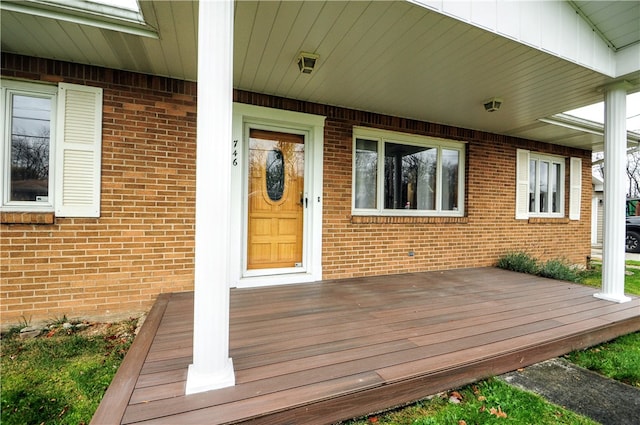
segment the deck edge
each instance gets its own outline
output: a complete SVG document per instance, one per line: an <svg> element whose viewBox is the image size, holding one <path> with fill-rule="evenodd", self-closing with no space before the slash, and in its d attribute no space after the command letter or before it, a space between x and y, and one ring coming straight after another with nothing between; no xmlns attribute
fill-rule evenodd
<svg viewBox="0 0 640 425"><path fill-rule="evenodd" d="M136 384L138 377L163 317L172 294L166 293L158 296L138 334L135 338L99 405L91 420L90 425L120 424Z"/></svg>
<svg viewBox="0 0 640 425"><path fill-rule="evenodd" d="M529 346L523 349L504 353L496 357L490 357L459 366L452 370L442 370L375 387L338 397L318 401L282 411L274 411L258 417L253 417L236 423L258 425L277 425L285 423L308 424L330 424L363 416L405 405L446 390L460 387L480 380L485 379L580 349L584 349L632 332L640 331L640 315L619 321L608 323L598 328L584 331L558 339L546 341L537 346ZM387 408L381 409L381 399L387 399Z"/></svg>

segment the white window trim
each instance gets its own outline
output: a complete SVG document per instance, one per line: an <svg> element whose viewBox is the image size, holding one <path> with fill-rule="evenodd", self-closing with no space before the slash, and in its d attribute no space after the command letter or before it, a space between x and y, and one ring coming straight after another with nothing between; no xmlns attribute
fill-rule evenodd
<svg viewBox="0 0 640 425"><path fill-rule="evenodd" d="M126 7L119 7L115 5L109 5L102 1L95 2L80 0L48 0L50 1L4 2L2 8L10 11L83 25L129 34L157 39L159 38L157 30L147 24L140 8L136 10Z"/></svg>
<svg viewBox="0 0 640 425"><path fill-rule="evenodd" d="M100 217L101 177L102 103L102 88L63 83L56 86L45 84L2 79L1 101L5 112L1 124L0 163L3 170L0 174L0 211L13 212L54 212L57 217ZM10 93L22 93L34 95L40 94L52 97L52 111L50 133L49 197L47 202L9 202L10 184L10 124L11 108L8 107Z"/></svg>
<svg viewBox="0 0 640 425"><path fill-rule="evenodd" d="M565 197L568 189L569 193L569 220L580 220L581 195L582 175L582 162L581 158L560 156L540 153L522 149L518 149L516 153L516 182L515 219L544 218L565 218ZM531 159L554 162L560 164L562 181L559 186L561 190L560 197L560 212L556 213L533 213L529 212L529 165ZM568 183L566 176L566 166L567 158L569 160L570 174ZM567 183L570 185L567 189Z"/></svg>
<svg viewBox="0 0 640 425"><path fill-rule="evenodd" d="M56 128L57 121L56 117L57 101L57 87L53 85L41 84L10 80L2 80L1 96L3 115L0 125L0 132L2 139L0 154L0 167L2 171L0 175L1 211L10 212L54 212L55 199L54 180L56 163L55 156L55 150L57 133ZM51 99L52 107L50 121L49 164L48 200L44 202L30 201L10 201L11 171L11 134L10 136L12 117L11 97L15 94L19 94Z"/></svg>
<svg viewBox="0 0 640 425"><path fill-rule="evenodd" d="M424 136L365 127L353 126L352 153L352 183L351 214L359 216L428 216L463 217L465 213L465 207L464 203L465 193L465 147L466 143L432 137ZM438 148L436 180L439 184L436 199L436 209L432 210L398 209L384 209L384 186L383 181L380 177L384 172L384 142L417 146L434 147ZM359 138L376 141L378 145L378 173L376 193L378 208L373 209L355 208L356 180L356 140ZM442 159L442 148L459 151L458 178L458 209L453 211L441 209Z"/></svg>
<svg viewBox="0 0 640 425"><path fill-rule="evenodd" d="M230 240L230 252L237 253L230 256L230 286L242 288L314 282L322 279L323 158L324 140L324 124L327 117L239 103L233 103L232 145L234 158L238 160L231 170L231 211L230 234L243 235ZM248 132L249 128L259 128L270 130L304 134L309 138L305 147L305 185L308 189L306 196L309 200L309 207L306 212L305 221L306 231L303 252L303 270L284 269L255 271L246 271L246 224L247 208L246 201L247 189L246 185L248 168L246 157L246 150L248 143Z"/></svg>
<svg viewBox="0 0 640 425"><path fill-rule="evenodd" d="M541 162L547 162L551 164L556 164L560 165L560 173L561 181L558 186L560 190L559 198L560 202L559 208L559 212L528 212L529 217L538 218L565 218L565 206L564 202L566 191L565 187L566 183L565 172L565 168L566 158L564 157L539 153L535 152L530 152L529 157L529 162L532 160L536 160L538 164ZM541 177L536 173L538 179ZM527 202L527 211L528 209L528 200ZM527 189L527 196L528 194L528 187Z"/></svg>

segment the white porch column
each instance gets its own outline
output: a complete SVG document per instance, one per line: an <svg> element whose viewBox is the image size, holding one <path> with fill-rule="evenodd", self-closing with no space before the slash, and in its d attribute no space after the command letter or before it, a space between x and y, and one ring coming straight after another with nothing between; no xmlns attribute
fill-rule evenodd
<svg viewBox="0 0 640 425"><path fill-rule="evenodd" d="M604 153L604 215L602 291L594 295L598 298L621 303L631 300L624 293L625 263L625 211L626 201L625 182L627 133L626 128L626 84L622 82L605 88Z"/></svg>
<svg viewBox="0 0 640 425"><path fill-rule="evenodd" d="M596 246L598 239L598 201L597 197L592 197L591 224L591 244Z"/></svg>
<svg viewBox="0 0 640 425"><path fill-rule="evenodd" d="M236 385L232 361L229 357L229 285L228 272L230 207L230 188L232 129L232 67L233 35L233 0L217 1L199 0L198 60L197 146L196 173L195 289L193 349L193 362L189 367L185 394L189 394Z"/></svg>

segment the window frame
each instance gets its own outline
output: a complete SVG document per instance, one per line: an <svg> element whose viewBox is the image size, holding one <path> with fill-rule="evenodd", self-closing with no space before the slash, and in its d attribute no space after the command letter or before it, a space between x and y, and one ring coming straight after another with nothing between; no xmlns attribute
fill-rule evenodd
<svg viewBox="0 0 640 425"><path fill-rule="evenodd" d="M382 216L463 217L465 213L465 169L466 143L464 142L371 128L354 126L352 142L352 181L351 214L359 216ZM388 209L384 207L384 200L385 146L386 142L402 145L433 148L437 149L435 209L429 210L407 209ZM356 147L358 138L376 142L377 150L376 187L376 208L356 208ZM442 210L442 161L443 149L458 151L458 181L457 210Z"/></svg>
<svg viewBox="0 0 640 425"><path fill-rule="evenodd" d="M4 169L0 173L0 212L52 213L57 217L65 217L100 218L103 99L103 89L95 86L81 85L62 82L54 84L8 79L0 79L0 100L5 108L3 118L0 122L0 163ZM11 139L8 134L7 120L10 115L7 109L7 94L14 88L37 94L43 91L55 93L55 102L52 102L52 119L50 131L50 146L49 159L50 163L49 184L53 184L46 205L35 205L38 201L7 202L10 195L10 155Z"/></svg>
<svg viewBox="0 0 640 425"><path fill-rule="evenodd" d="M54 85L3 79L0 98L4 111L3 119L0 125L0 164L3 170L0 174L0 210L11 212L53 212L55 207L56 146L57 138L57 131L58 87ZM11 136L13 109L13 99L14 95L20 95L50 99L51 103L49 146L49 163L48 196L47 201L10 201L11 185Z"/></svg>
<svg viewBox="0 0 640 425"><path fill-rule="evenodd" d="M566 179L566 158L561 156L552 155L535 152L529 152L529 172L531 171L530 168L531 161L536 161L537 167L534 197L537 211L533 212L529 210L529 201L527 204L528 216L535 218L563 218L566 216L565 211ZM538 212L540 208L540 201L539 197L540 191L540 175L539 171L541 162L546 162L550 164L558 164L560 167L560 182L558 183L559 193L559 205L558 212L549 211L547 212ZM554 167L549 167L548 175L551 175L551 169ZM527 189L527 197L530 193ZM551 198L549 195L549 202L551 202Z"/></svg>

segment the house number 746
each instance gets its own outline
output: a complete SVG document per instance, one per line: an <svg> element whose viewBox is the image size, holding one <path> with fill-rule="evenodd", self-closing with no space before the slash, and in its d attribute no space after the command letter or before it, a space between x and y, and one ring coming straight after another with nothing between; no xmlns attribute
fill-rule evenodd
<svg viewBox="0 0 640 425"><path fill-rule="evenodd" d="M233 166L237 166L238 164L237 156L238 156L237 150L238 140L234 140L233 143L233 148L232 157L233 155L232 164Z"/></svg>

